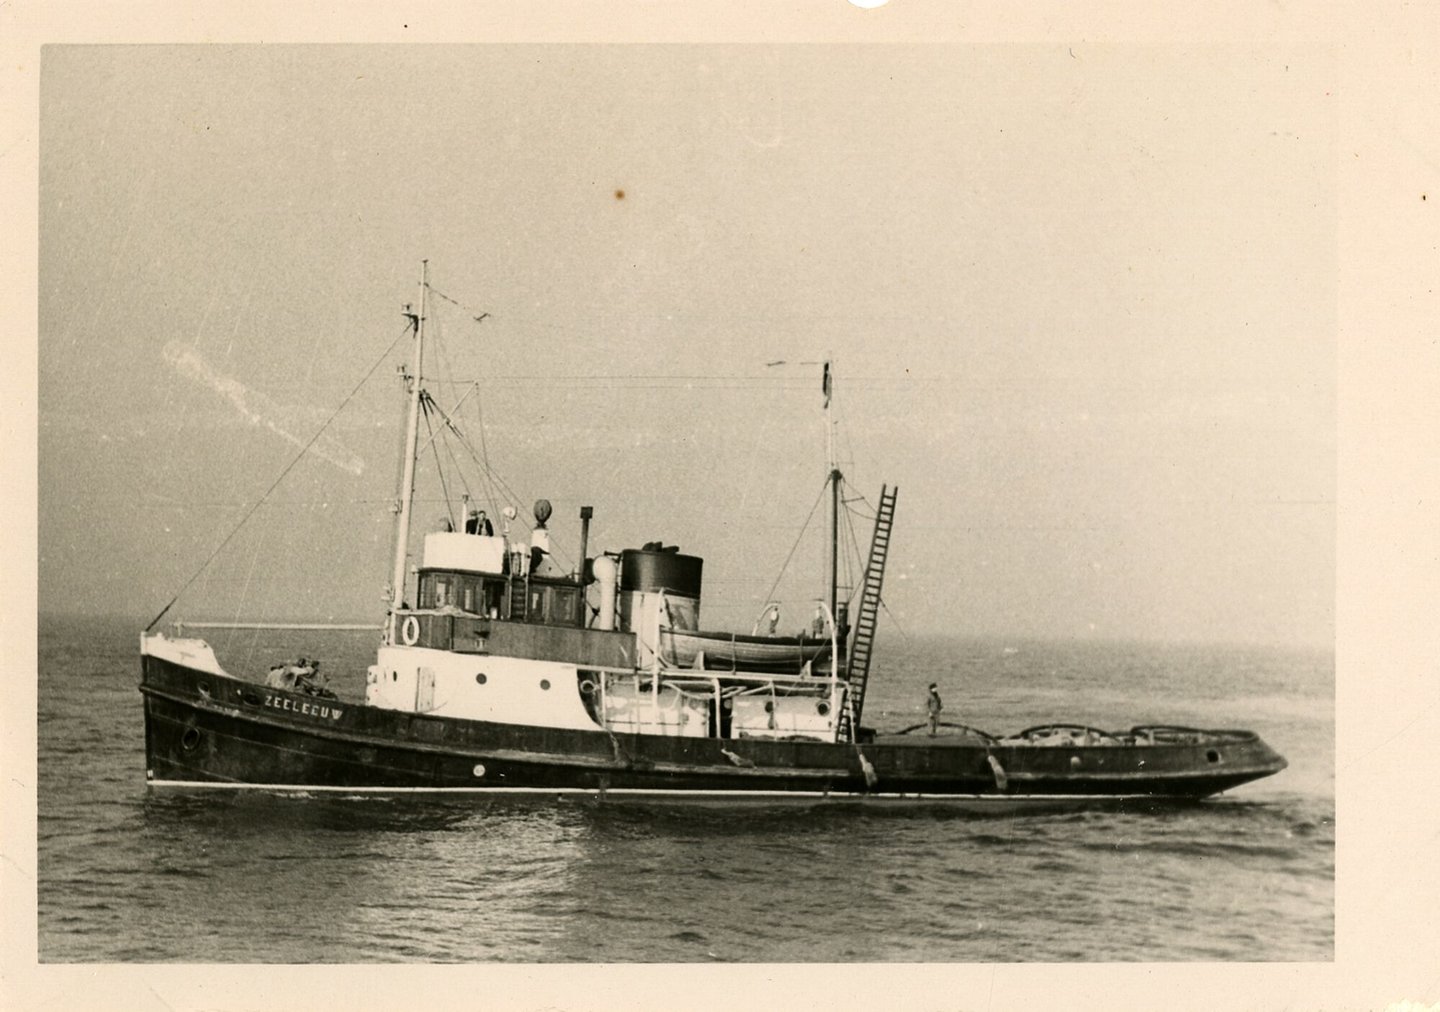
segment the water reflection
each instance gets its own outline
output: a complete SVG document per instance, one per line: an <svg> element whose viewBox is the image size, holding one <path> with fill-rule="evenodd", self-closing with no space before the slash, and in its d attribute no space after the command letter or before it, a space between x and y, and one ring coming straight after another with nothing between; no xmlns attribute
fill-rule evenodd
<svg viewBox="0 0 1440 1012"><path fill-rule="evenodd" d="M212 792L153 793L142 804L140 874L163 880L156 909L143 934L156 939L154 958L281 961L517 959L556 930L536 907L537 896L569 893L575 868L583 863L581 815L548 799L474 798L451 801L410 797L310 796L246 791L223 795Z"/></svg>

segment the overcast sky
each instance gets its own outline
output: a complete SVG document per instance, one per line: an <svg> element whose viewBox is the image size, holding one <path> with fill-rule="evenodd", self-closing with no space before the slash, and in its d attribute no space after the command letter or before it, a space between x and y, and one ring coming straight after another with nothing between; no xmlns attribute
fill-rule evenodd
<svg viewBox="0 0 1440 1012"><path fill-rule="evenodd" d="M521 499L550 498L557 543L574 559L578 506L595 506L592 548L623 548L659 538L706 557L705 625L749 629L825 478L818 360L834 354L846 477L873 502L882 482L901 486L886 602L904 631L1330 644L1333 635L1335 558L1335 150L1328 64L1319 58L1151 47L47 47L42 64L40 198L40 609L152 616L190 577L375 364L378 370L177 604L173 617L378 620L387 573L401 410L402 310L428 257L435 301L436 399L447 406L480 379L458 420L500 474ZM778 590L796 624L819 589L822 546L806 538ZM422 477L416 536L444 511L429 467Z"/></svg>

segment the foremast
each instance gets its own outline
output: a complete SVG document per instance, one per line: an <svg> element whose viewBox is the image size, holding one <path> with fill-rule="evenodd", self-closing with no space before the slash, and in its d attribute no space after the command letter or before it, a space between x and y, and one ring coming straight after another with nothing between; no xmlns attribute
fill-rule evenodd
<svg viewBox="0 0 1440 1012"><path fill-rule="evenodd" d="M428 261L422 261L417 311L410 315L415 334L414 344L413 371L409 379L409 400L402 475L397 515L389 613L386 625L386 642L393 644L396 640L396 615L404 606L408 547L414 487L419 415L422 395L422 376L424 348L424 330L428 281Z"/></svg>

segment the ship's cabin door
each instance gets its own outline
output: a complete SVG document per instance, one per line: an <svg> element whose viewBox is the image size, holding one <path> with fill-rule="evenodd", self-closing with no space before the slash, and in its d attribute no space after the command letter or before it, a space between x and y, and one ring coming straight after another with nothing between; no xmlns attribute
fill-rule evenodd
<svg viewBox="0 0 1440 1012"><path fill-rule="evenodd" d="M417 681L415 711L419 713L426 713L434 708L435 680L434 670L427 667L420 667L417 672Z"/></svg>

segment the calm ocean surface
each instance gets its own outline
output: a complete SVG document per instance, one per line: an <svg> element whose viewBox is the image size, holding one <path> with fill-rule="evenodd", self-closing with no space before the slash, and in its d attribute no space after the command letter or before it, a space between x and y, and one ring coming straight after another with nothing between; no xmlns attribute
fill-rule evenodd
<svg viewBox="0 0 1440 1012"><path fill-rule="evenodd" d="M1289 770L1204 804L1163 811L1103 811L975 817L937 810L766 810L602 803L574 798L423 799L146 790L137 624L49 617L39 626L39 953L41 961L326 962L437 961L1273 961L1333 959L1334 847L1333 655L1252 648L887 638L878 646L866 724L893 729L923 720L924 685L938 680L950 718L998 733L1061 719L1119 730L1140 723L1251 728L1291 761ZM254 675L287 655L321 656L344 694L359 695L375 633L219 633L210 638L229 671Z"/></svg>

